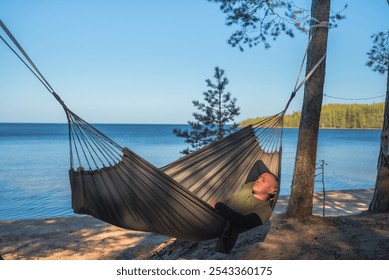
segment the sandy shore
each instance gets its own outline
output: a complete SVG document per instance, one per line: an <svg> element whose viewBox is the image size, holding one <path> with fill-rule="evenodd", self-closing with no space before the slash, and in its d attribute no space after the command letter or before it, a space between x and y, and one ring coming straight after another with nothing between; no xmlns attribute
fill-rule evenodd
<svg viewBox="0 0 389 280"><path fill-rule="evenodd" d="M326 216L326 217L331 216L350 215L359 213L367 210L370 202L372 198L374 191L373 189L362 189L358 190L334 191L328 191L324 194L323 192L318 192L314 194L313 207L313 215ZM288 202L290 196L282 196L277 202L275 210L275 213L281 213L285 212Z"/></svg>
<svg viewBox="0 0 389 280"><path fill-rule="evenodd" d="M323 198L321 193L315 194L314 205L314 217L305 220L287 219L282 215L287 205L287 197L280 197L275 212L270 222L265 225L241 234L235 247L229 256L212 251L217 240L195 243L184 242L156 234L121 229L88 216L80 216L52 219L17 221L0 221L0 255L7 260L38 260L42 259L57 260L71 259L75 260L124 259L389 259L389 214L359 214L367 209L373 194L373 190L354 190L346 191L326 192L325 217L323 217Z"/></svg>

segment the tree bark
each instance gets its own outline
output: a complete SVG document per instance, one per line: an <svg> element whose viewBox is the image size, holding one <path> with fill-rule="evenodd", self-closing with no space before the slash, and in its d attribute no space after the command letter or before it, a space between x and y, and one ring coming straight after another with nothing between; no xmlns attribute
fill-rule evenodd
<svg viewBox="0 0 389 280"><path fill-rule="evenodd" d="M389 212L389 158L384 156L383 152L382 145L381 146L378 159L377 170L377 174L374 194L371 202L369 206L369 212ZM389 130L389 69L388 67L387 76L387 84L385 105L384 114L384 120L383 125L382 132Z"/></svg>
<svg viewBox="0 0 389 280"><path fill-rule="evenodd" d="M315 171L318 137L320 116L323 97L323 92L325 76L325 58L305 85L303 106L300 123L297 148L292 185L291 194L287 210L287 215L291 216L300 217L312 215L314 185L315 177ZM312 26L319 24L313 20L311 26L312 38L307 55L307 61L306 72L307 74L326 53L327 49L328 28L324 27L316 28ZM330 0L312 0L311 14L312 18L316 19L320 22L328 22L330 11Z"/></svg>

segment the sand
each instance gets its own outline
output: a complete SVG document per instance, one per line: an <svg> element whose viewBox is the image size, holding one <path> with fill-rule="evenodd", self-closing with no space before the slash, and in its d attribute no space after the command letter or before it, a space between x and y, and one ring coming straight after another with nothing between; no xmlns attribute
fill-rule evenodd
<svg viewBox="0 0 389 280"><path fill-rule="evenodd" d="M324 218L322 193L315 194L314 205L314 216L302 220L298 219L286 218L283 213L287 205L288 197L280 197L270 222L240 235L236 245L229 255L214 252L215 240L196 243L183 242L172 238L152 233L139 232L122 229L105 223L89 216L75 216L62 218L18 221L0 221L0 255L4 260L89 260L184 259L194 260L201 259L251 259L288 260L301 259L320 260L345 259L352 260L389 259L389 214L365 214L374 190L327 191Z"/></svg>

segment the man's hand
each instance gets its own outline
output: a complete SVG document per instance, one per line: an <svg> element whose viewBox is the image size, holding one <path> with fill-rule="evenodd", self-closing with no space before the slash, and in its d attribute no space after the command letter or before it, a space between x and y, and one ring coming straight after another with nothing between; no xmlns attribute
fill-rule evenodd
<svg viewBox="0 0 389 280"><path fill-rule="evenodd" d="M215 206L217 202L218 201L212 201L208 203L210 204L209 205L213 207L214 209L215 207Z"/></svg>

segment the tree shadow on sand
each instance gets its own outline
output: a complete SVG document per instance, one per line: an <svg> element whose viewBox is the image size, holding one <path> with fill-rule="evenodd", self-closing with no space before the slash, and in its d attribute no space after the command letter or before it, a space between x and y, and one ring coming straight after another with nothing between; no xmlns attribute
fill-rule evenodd
<svg viewBox="0 0 389 280"><path fill-rule="evenodd" d="M7 221L0 222L0 253L4 259L82 259L134 259L150 250L168 238L157 234L132 231L118 228L88 216L77 217L23 221Z"/></svg>
<svg viewBox="0 0 389 280"><path fill-rule="evenodd" d="M198 242L187 242L185 241L172 239L168 242L162 244L146 255L142 256L143 259L162 260L188 259L205 260L222 260L235 259L238 252L246 247L248 243L253 244L261 242L265 239L271 227L271 222L269 221L263 225L240 234L236 244L235 245L230 254L215 252L215 247L218 239L215 239Z"/></svg>
<svg viewBox="0 0 389 280"><path fill-rule="evenodd" d="M149 258L154 259L224 259L228 260L247 259L290 260L330 260L337 259L362 260L389 259L389 214L375 214L363 212L367 209L373 190L357 190L353 191L328 192L325 207L326 217L322 217L323 211L323 199L322 194L315 194L314 216L298 219L285 216L282 212L286 209L287 199L282 199L271 220L267 227L258 227L240 235L237 243L231 253L227 255L213 252L216 240L194 243L178 241L167 245Z"/></svg>

